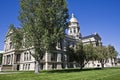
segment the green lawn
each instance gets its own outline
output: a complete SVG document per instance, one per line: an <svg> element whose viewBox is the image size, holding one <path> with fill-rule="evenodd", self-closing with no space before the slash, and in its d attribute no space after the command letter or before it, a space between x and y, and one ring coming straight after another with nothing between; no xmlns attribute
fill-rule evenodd
<svg viewBox="0 0 120 80"><path fill-rule="evenodd" d="M85 69L81 71L78 69L72 69L62 70L46 71L42 71L41 74L34 74L34 72L30 71L32 72L23 72L11 74L0 74L0 80L120 80L120 68L109 68L105 69L101 69L103 70L99 69L98 70L94 69Z"/></svg>

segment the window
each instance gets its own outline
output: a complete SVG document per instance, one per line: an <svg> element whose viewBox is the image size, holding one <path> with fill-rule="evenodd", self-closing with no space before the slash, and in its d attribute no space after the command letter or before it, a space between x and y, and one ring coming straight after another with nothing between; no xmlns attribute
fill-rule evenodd
<svg viewBox="0 0 120 80"><path fill-rule="evenodd" d="M29 60L31 60L31 52L29 52Z"/></svg>
<svg viewBox="0 0 120 80"><path fill-rule="evenodd" d="M26 51L24 54L24 61L26 61Z"/></svg>
<svg viewBox="0 0 120 80"><path fill-rule="evenodd" d="M13 64L13 53L11 56L11 64Z"/></svg>
<svg viewBox="0 0 120 80"><path fill-rule="evenodd" d="M51 61L57 61L57 54L55 53L51 53Z"/></svg>
<svg viewBox="0 0 120 80"><path fill-rule="evenodd" d="M28 64L28 71L30 68L30 64Z"/></svg>
<svg viewBox="0 0 120 80"><path fill-rule="evenodd" d="M31 52L25 52L24 55L24 61L28 61L31 60Z"/></svg>
<svg viewBox="0 0 120 80"><path fill-rule="evenodd" d="M3 59L4 59L3 64L5 64L6 63L5 58L6 60L6 56L4 56Z"/></svg>
<svg viewBox="0 0 120 80"><path fill-rule="evenodd" d="M74 28L74 33L76 33L76 28Z"/></svg>
<svg viewBox="0 0 120 80"><path fill-rule="evenodd" d="M25 70L27 70L27 65L26 63Z"/></svg>
<svg viewBox="0 0 120 80"><path fill-rule="evenodd" d="M56 69L57 68L57 64L56 63L52 63L52 69Z"/></svg>
<svg viewBox="0 0 120 80"><path fill-rule="evenodd" d="M7 64L10 64L10 55L7 55Z"/></svg>
<svg viewBox="0 0 120 80"><path fill-rule="evenodd" d="M10 47L9 49L12 49L12 42L9 43Z"/></svg>
<svg viewBox="0 0 120 80"><path fill-rule="evenodd" d="M23 64L23 71L25 68L24 69L25 65L26 64Z"/></svg>
<svg viewBox="0 0 120 80"><path fill-rule="evenodd" d="M70 33L72 33L72 29L70 27Z"/></svg>
<svg viewBox="0 0 120 80"><path fill-rule="evenodd" d="M28 51L26 55L26 60L28 60Z"/></svg>
<svg viewBox="0 0 120 80"><path fill-rule="evenodd" d="M16 61L19 62L20 60L20 54L17 54L16 57Z"/></svg>
<svg viewBox="0 0 120 80"><path fill-rule="evenodd" d="M64 56L62 52L61 54L61 60L63 63L64 60Z"/></svg>

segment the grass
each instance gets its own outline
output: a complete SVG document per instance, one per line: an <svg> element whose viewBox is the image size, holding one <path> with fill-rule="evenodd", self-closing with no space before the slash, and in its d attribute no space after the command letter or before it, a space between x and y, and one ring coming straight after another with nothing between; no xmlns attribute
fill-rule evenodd
<svg viewBox="0 0 120 80"><path fill-rule="evenodd" d="M120 80L120 68L107 68L105 69L84 69L80 71L79 69L73 69L57 70L43 71L42 70L40 74L33 74L35 73L31 71L27 72L23 72L10 74L0 74L0 80Z"/></svg>

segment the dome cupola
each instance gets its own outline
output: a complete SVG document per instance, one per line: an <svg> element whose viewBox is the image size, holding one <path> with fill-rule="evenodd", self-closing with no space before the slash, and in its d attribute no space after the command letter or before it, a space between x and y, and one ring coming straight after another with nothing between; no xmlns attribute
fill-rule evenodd
<svg viewBox="0 0 120 80"><path fill-rule="evenodd" d="M72 18L71 16L70 22L73 22L78 23L78 21L75 17L73 13L72 14Z"/></svg>
<svg viewBox="0 0 120 80"><path fill-rule="evenodd" d="M80 39L81 37L80 31L80 27L78 21L72 12L71 18L69 24L68 28L69 26L68 31L68 35L72 36L76 39Z"/></svg>

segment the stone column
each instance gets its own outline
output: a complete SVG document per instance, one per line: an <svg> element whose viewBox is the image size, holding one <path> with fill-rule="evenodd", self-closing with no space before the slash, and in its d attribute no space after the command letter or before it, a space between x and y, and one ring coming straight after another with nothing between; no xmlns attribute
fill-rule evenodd
<svg viewBox="0 0 120 80"><path fill-rule="evenodd" d="M65 63L65 69L69 68L68 67L67 62L67 55L64 55L65 61L64 65Z"/></svg>
<svg viewBox="0 0 120 80"><path fill-rule="evenodd" d="M3 66L5 63L5 56L3 56L2 61Z"/></svg>
<svg viewBox="0 0 120 80"><path fill-rule="evenodd" d="M73 65L73 67L76 68L76 62L74 60Z"/></svg>
<svg viewBox="0 0 120 80"><path fill-rule="evenodd" d="M74 33L74 28L70 28L72 29L72 36Z"/></svg>
<svg viewBox="0 0 120 80"><path fill-rule="evenodd" d="M61 62L61 53L57 53L57 62Z"/></svg>
<svg viewBox="0 0 120 80"><path fill-rule="evenodd" d="M6 66L7 62L7 56L4 56L4 63Z"/></svg>
<svg viewBox="0 0 120 80"><path fill-rule="evenodd" d="M76 28L76 33L78 33L78 28Z"/></svg>
<svg viewBox="0 0 120 80"><path fill-rule="evenodd" d="M45 70L48 70L48 52L46 50L45 57Z"/></svg>
<svg viewBox="0 0 120 80"><path fill-rule="evenodd" d="M14 71L14 52L12 55L12 71Z"/></svg>
<svg viewBox="0 0 120 80"><path fill-rule="evenodd" d="M57 65L57 69L61 69L62 68L61 59L61 53L57 53L57 60L58 64Z"/></svg>
<svg viewBox="0 0 120 80"><path fill-rule="evenodd" d="M16 54L14 54L14 61L12 62L16 63Z"/></svg>
<svg viewBox="0 0 120 80"><path fill-rule="evenodd" d="M70 27L68 30L68 34L72 34L70 32Z"/></svg>

